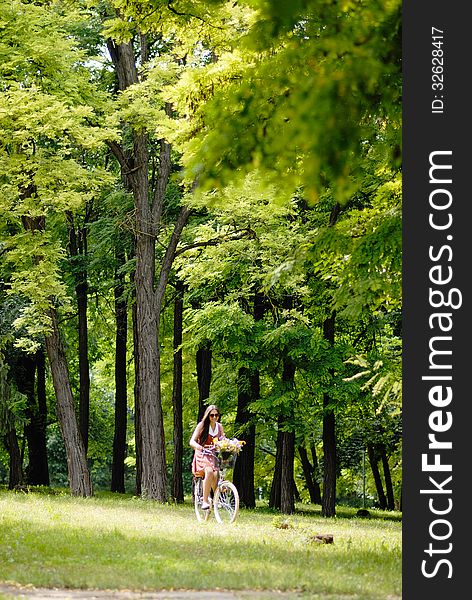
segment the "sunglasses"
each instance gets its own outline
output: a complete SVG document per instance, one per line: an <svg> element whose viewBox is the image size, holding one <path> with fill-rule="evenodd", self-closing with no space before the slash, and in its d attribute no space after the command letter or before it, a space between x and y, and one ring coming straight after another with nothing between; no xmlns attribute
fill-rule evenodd
<svg viewBox="0 0 472 600"><path fill-rule="evenodd" d="M219 414L217 413L212 413L208 415L211 417L219 417Z"/></svg>

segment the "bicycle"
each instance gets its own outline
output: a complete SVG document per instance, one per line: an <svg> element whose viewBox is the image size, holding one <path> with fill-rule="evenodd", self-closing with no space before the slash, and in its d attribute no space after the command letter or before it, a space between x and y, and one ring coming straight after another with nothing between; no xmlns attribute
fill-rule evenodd
<svg viewBox="0 0 472 600"><path fill-rule="evenodd" d="M233 523L238 515L239 509L239 495L236 486L231 482L225 479L227 469L233 467L238 454L228 452L229 456L223 456L214 451L214 447L209 447L204 449L204 453L212 455L216 460L218 465L219 471L217 486L209 509L202 509L203 497L203 476L194 476L194 504L196 516L198 521L202 522L207 520L213 511L218 523Z"/></svg>

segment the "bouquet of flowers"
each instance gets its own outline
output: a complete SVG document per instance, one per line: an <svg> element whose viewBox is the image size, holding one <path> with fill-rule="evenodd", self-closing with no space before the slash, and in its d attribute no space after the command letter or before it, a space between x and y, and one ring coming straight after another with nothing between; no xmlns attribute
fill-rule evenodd
<svg viewBox="0 0 472 600"><path fill-rule="evenodd" d="M217 438L213 438L213 443L216 451L224 462L232 458L237 456L245 443L245 441L234 438L230 439L228 438L224 438L220 440Z"/></svg>

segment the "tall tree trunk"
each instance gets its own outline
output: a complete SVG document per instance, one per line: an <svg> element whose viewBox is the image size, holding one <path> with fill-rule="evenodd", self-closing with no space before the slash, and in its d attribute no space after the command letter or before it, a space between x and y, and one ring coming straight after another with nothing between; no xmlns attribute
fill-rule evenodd
<svg viewBox="0 0 472 600"><path fill-rule="evenodd" d="M127 302L124 296L125 288L124 275L120 272L120 268L125 262L124 252L117 246L115 252L118 266L115 271L115 281L114 292L116 329L115 344L115 408L113 454L111 485L111 492L125 493L125 466L124 462L126 454L127 414L127 313Z"/></svg>
<svg viewBox="0 0 472 600"><path fill-rule="evenodd" d="M165 502L167 497L166 486L167 480L166 471L165 448L162 407L160 400L160 356L158 340L159 322L159 315L154 302L154 236L150 227L151 215L148 209L147 188L147 173L146 183L140 193L135 195L137 202L137 230L136 263L136 297L138 350L139 406L142 442L142 471L141 492L143 496ZM148 154L142 139L141 141L141 152ZM147 158L142 157L142 164L147 164Z"/></svg>
<svg viewBox="0 0 472 600"><path fill-rule="evenodd" d="M281 504L280 509L283 514L293 514L295 511L295 495L299 495L298 494L294 480L294 462L295 440L295 433L292 431L283 432L282 466L281 479Z"/></svg>
<svg viewBox="0 0 472 600"><path fill-rule="evenodd" d="M87 283L81 283L76 287L78 311L79 331L79 375L80 379L79 402L79 414L80 430L84 444L86 454L88 449L89 427L90 403L90 381L88 351L88 337L87 314Z"/></svg>
<svg viewBox="0 0 472 600"><path fill-rule="evenodd" d="M5 447L9 455L9 481L8 485L9 489L13 489L23 484L23 463L15 426L15 418L10 408L10 403L11 385L7 378L8 368L4 363L2 354L0 352L0 433L3 439Z"/></svg>
<svg viewBox="0 0 472 600"><path fill-rule="evenodd" d="M37 459L38 478L39 484L49 486L50 482L47 448L47 408L46 385L45 354L42 346L36 353L36 370L37 374L36 383L36 391L38 406L38 446L37 451L40 458Z"/></svg>
<svg viewBox="0 0 472 600"><path fill-rule="evenodd" d="M88 293L86 258L87 254L87 234L86 226L76 227L72 213L67 213L69 232L69 249L73 262L73 269L78 315L78 337L79 359L79 418L80 430L84 444L85 451L87 454L89 429L90 399L90 369L88 355L88 332L87 315ZM87 215L84 220L87 221Z"/></svg>
<svg viewBox="0 0 472 600"><path fill-rule="evenodd" d="M316 503L321 505L322 501L321 490L320 485L318 480L319 474L319 464L315 445L311 444L310 448L312 460L313 470L313 481L317 500Z"/></svg>
<svg viewBox="0 0 472 600"><path fill-rule="evenodd" d="M294 479L294 467L295 441L293 405L282 407L282 412L278 418L278 428L276 458L276 465L271 490L271 499L273 506L279 508L284 514L292 514L295 510L295 497L298 493ZM282 382L282 389L284 393L291 392L294 388L295 365L287 355L283 359ZM289 295L284 298L284 308L290 310L293 306L293 297Z"/></svg>
<svg viewBox="0 0 472 600"><path fill-rule="evenodd" d="M287 420L291 429L283 432L282 462L281 485L281 512L285 514L291 514L295 512L295 494L296 486L294 480L294 465L295 443L295 433L293 430L293 410L291 407L289 417ZM294 388L295 365L288 357L284 357L282 379L285 390Z"/></svg>
<svg viewBox="0 0 472 600"><path fill-rule="evenodd" d="M323 443L324 465L322 508L322 515L325 517L333 517L336 513L336 465L337 461L336 452L336 444L335 415L333 409L330 407L331 401L329 394L325 393L323 399L324 414L323 419ZM323 327L323 336L333 348L335 339L335 321L336 315L334 310L331 315L324 320ZM331 212L329 222L329 227L333 227L336 223L341 209L340 203L336 203Z"/></svg>
<svg viewBox="0 0 472 600"><path fill-rule="evenodd" d="M172 399L174 423L173 434L174 449L173 464L172 496L175 502L180 503L184 503L183 474L183 447L182 382L183 371L182 366L182 351L181 347L182 341L183 317L183 297L184 287L181 281L177 280L176 287L176 296L174 302L174 312L173 345L174 350L173 371L173 386Z"/></svg>
<svg viewBox="0 0 472 600"><path fill-rule="evenodd" d="M162 406L160 400L160 356L158 340L160 310L156 311L154 300L154 260L155 238L151 225L151 214L149 210L147 194L147 172L145 181L143 180L142 190L136 190L135 196L137 208L136 281L137 334L138 348L139 407L142 442L142 469L141 494L145 497L165 502L167 498L166 486L167 482ZM144 140L140 140L140 153L148 155ZM143 156L140 161L142 172L147 164L147 156Z"/></svg>
<svg viewBox="0 0 472 600"><path fill-rule="evenodd" d="M199 348L196 354L196 362L197 380L199 393L198 416L198 422L202 419L207 406L206 402L210 394L210 390L212 373L212 351L210 343Z"/></svg>
<svg viewBox="0 0 472 600"><path fill-rule="evenodd" d="M242 431L238 434L238 438L246 442L236 461L233 476L233 480L239 492L241 504L247 508L255 508L254 469L255 445L255 425L251 421L251 416L248 406L251 401L259 397L260 391L259 372L251 372L247 367L241 367L238 373L238 403L235 424L237 431Z"/></svg>
<svg viewBox="0 0 472 600"><path fill-rule="evenodd" d="M369 460L371 467L377 492L379 504L379 507L384 510L387 508L387 503L384 491L380 473L378 466L378 457L375 448L372 444L368 444L367 447Z"/></svg>
<svg viewBox="0 0 472 600"><path fill-rule="evenodd" d="M295 494L296 488L294 477L295 433L293 430L293 413L292 409L287 408L288 416L279 414L276 456L276 461L270 495L269 504L270 507L278 508L285 514L292 514L295 510L295 495L298 495L298 490ZM283 363L283 367L282 380L285 390L293 388L294 384L295 367L293 363L289 358L285 357Z"/></svg>
<svg viewBox="0 0 472 600"><path fill-rule="evenodd" d="M143 485L143 492L146 488L144 482L152 480L156 482L155 492L151 495L147 491L145 495L165 503L168 494L166 490L167 480L165 445L160 384L160 355L158 346L160 317L166 288L177 246L183 229L187 222L191 212L189 208L182 207L176 222L162 262L157 285L154 296L154 312L157 316L155 345L153 347L157 361L157 368L156 372L157 378L155 392L157 396L157 409L156 414L157 418L156 429L152 437L157 443L158 451L154 458L153 463L145 464L145 456L147 440L144 433L149 431L151 420L142 418L143 428ZM168 148L164 154L169 162L167 167L170 172L170 148L166 143L162 144ZM146 399L146 395L141 387L140 392L142 399ZM146 392L151 393L153 388L149 385ZM143 412L144 401L140 407ZM161 152L161 162L164 156ZM138 319L139 317L139 302L138 304Z"/></svg>
<svg viewBox="0 0 472 600"><path fill-rule="evenodd" d="M80 379L79 402L79 413L80 431L83 439L85 454L88 449L89 429L90 407L90 375L88 353L87 299L87 283L81 283L76 288L78 310L79 332L79 375Z"/></svg>
<svg viewBox="0 0 472 600"><path fill-rule="evenodd" d="M316 504L321 504L321 499L320 495L319 484L317 490L315 484L317 484L313 478L314 468L311 464L308 458L307 449L303 446L299 446L298 450L300 457L307 488L310 498L310 502Z"/></svg>
<svg viewBox="0 0 472 600"><path fill-rule="evenodd" d="M140 381L139 378L139 358L138 345L136 304L135 297L135 286L133 289L133 294L134 300L132 306L133 339L134 357L134 371L135 375L134 392L134 418L135 440L136 470L136 488L135 492L137 496L141 496L142 464L142 445L141 424L139 394ZM134 282L134 271L131 275L133 284Z"/></svg>
<svg viewBox="0 0 472 600"><path fill-rule="evenodd" d="M49 314L51 320L52 332L46 336L46 348L50 365L57 403L58 417L66 452L70 490L73 496L92 496L92 485L86 459L84 444L80 433L74 408L74 403L65 354L59 332L56 313L54 309L50 309Z"/></svg>
<svg viewBox="0 0 472 600"><path fill-rule="evenodd" d="M300 499L297 487L294 478L294 470L293 466L295 449L295 433L292 431L283 431L282 428L286 421L285 417L281 416L278 421L278 430L276 446L276 454L274 472L269 499L269 507L278 509L285 514L292 514L295 510L295 498Z"/></svg>
<svg viewBox="0 0 472 600"><path fill-rule="evenodd" d="M329 394L325 393L323 399L324 412L323 421L323 443L324 465L323 491L322 504L322 515L325 517L331 517L335 516L336 512L335 506L336 502L336 446L335 415L333 409L330 408L331 400ZM334 343L335 319L334 312L330 317L326 319L323 325L323 331L324 337L333 347Z"/></svg>
<svg viewBox="0 0 472 600"><path fill-rule="evenodd" d="M249 409L249 404L260 397L260 376L258 371L241 368L238 375L238 404L235 424L242 432L241 437L246 443L242 452L238 457L234 470L233 479L240 493L241 503L248 508L255 508L254 470L256 430ZM255 291L252 311L255 323L263 318L267 308L264 296Z"/></svg>
<svg viewBox="0 0 472 600"><path fill-rule="evenodd" d="M387 510L395 510L395 505L393 488L390 469L387 455L386 450L384 445L382 444L380 448L380 455L382 463L384 475L385 484L387 499Z"/></svg>
<svg viewBox="0 0 472 600"><path fill-rule="evenodd" d="M141 438L141 495L163 502L167 500L167 480L165 443L160 386L159 321L166 286L180 236L190 214L190 210L183 206L178 217L161 265L157 285L154 289L155 261L155 245L164 205L164 199L171 168L170 145L161 139L159 162L159 170L151 200L149 192L149 162L147 134L142 130L132 130L133 150L131 155L125 153L120 145L112 141L107 142L119 163L133 193L135 207L136 257L135 283L136 287L136 320L135 325L138 391L136 413L139 419L139 434ZM107 44L116 72L120 89L123 90L138 82L138 74L132 42L119 44L109 40ZM171 107L166 105L166 111L171 114Z"/></svg>
<svg viewBox="0 0 472 600"><path fill-rule="evenodd" d="M8 489L12 490L22 485L23 483L23 473L21 453L15 428L13 426L6 434L4 437L5 446L9 454L9 476Z"/></svg>
<svg viewBox="0 0 472 600"><path fill-rule="evenodd" d="M72 495L81 496L92 496L92 485L86 459L86 454L74 407L74 401L71 388L66 357L59 331L56 311L52 306L48 312L51 323L51 333L45 336L45 343L55 391L58 418L65 447L67 460L69 484ZM45 221L44 217L36 217L22 216L22 222L27 231L44 230ZM39 256L36 260L40 260Z"/></svg>
<svg viewBox="0 0 472 600"><path fill-rule="evenodd" d="M282 427L284 422L283 417L279 415L278 422L278 427L276 445L276 453L274 471L271 487L269 498L269 507L271 508L280 509L281 505L281 489L282 467L282 457L284 441Z"/></svg>
<svg viewBox="0 0 472 600"><path fill-rule="evenodd" d="M136 469L135 476L135 492L137 496L142 495L142 450L143 446L141 404L141 376L139 342L140 336L138 320L136 289L136 267L130 274L130 280L132 288L132 315L134 382L133 394L134 398L134 421ZM148 168L146 151L141 158L145 163L138 163L138 159L135 155L135 148L123 147L115 143L109 143L110 149L121 166L121 178L125 189L133 194L135 207L137 211L137 197L147 196L148 190L147 176L145 172ZM138 82L138 75L132 43L124 44L116 44L111 39L106 42L115 69L119 90L124 91L130 86ZM136 259L137 239L137 233L135 232L133 252ZM133 180L133 173L139 171L138 181ZM138 219L136 216L136 232L139 231ZM145 42L145 36L141 36L141 42ZM148 228L152 226L149 218ZM123 400L120 396L120 407ZM143 187L144 191L139 188Z"/></svg>
<svg viewBox="0 0 472 600"><path fill-rule="evenodd" d="M25 434L28 445L28 465L26 469L26 480L31 485L49 485L48 474L46 443L45 433L35 394L36 356L21 353L17 361L13 371L18 391L26 396L27 400L27 414L28 422L25 427Z"/></svg>
<svg viewBox="0 0 472 600"><path fill-rule="evenodd" d="M117 143L108 143L121 166L123 179L132 191L135 205L135 238L136 266L135 270L136 308L134 327L136 383L135 408L137 445L136 449L140 462L136 469L140 472L139 490L142 496L165 502L167 497L167 482L163 420L160 392L160 364L158 339L160 306L157 308L154 287L155 265L155 242L162 206L157 213L153 212L149 196L149 169L148 137L144 131L132 130L133 148L132 153L126 153ZM107 44L115 69L120 91L138 82L138 74L132 42L117 44L108 39ZM168 176L168 171L158 199L162 203ZM161 153L161 158L167 163L166 153Z"/></svg>

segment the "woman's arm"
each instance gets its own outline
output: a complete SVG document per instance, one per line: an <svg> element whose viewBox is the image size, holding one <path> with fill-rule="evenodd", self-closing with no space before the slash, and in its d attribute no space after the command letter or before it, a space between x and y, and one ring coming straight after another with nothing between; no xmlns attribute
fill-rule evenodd
<svg viewBox="0 0 472 600"><path fill-rule="evenodd" d="M201 422L197 424L197 425L190 440L190 446L196 450L198 450L202 451L203 447L198 443L197 438L200 436L202 428L202 424Z"/></svg>
<svg viewBox="0 0 472 600"><path fill-rule="evenodd" d="M220 434L222 438L225 438L226 436L224 430L224 429L221 423L219 423L220 429Z"/></svg>

